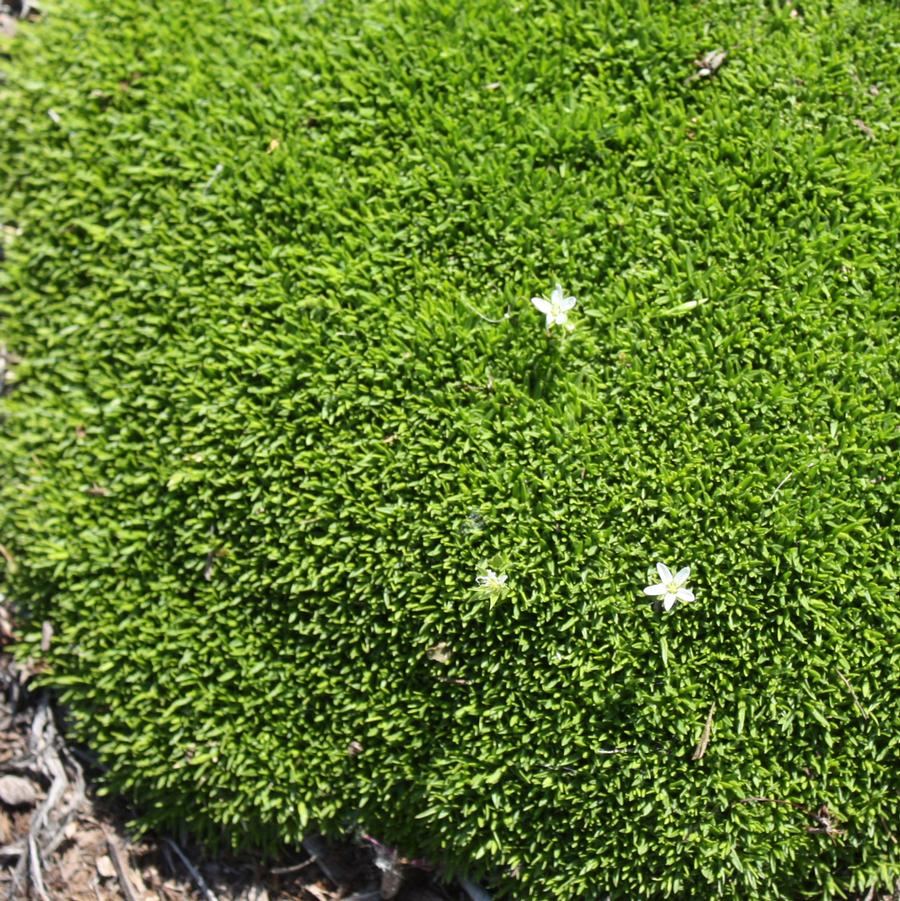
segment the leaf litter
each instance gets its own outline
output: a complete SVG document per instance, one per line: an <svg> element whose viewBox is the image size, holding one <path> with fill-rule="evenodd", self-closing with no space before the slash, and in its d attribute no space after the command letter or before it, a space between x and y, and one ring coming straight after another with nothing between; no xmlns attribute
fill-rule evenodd
<svg viewBox="0 0 900 901"><path fill-rule="evenodd" d="M325 901L466 901L470 896L462 887L441 885L421 861L408 861L369 836L350 837L338 843L313 835L293 854L286 850L267 866L250 855L206 857L197 848L165 836L132 837L126 827L133 814L124 801L97 798L91 777L100 772L90 752L69 744L60 728L60 714L46 690L32 688L37 669L0 654L0 901L31 899L38 901ZM13 633L10 614L0 602L3 644L11 642Z"/></svg>

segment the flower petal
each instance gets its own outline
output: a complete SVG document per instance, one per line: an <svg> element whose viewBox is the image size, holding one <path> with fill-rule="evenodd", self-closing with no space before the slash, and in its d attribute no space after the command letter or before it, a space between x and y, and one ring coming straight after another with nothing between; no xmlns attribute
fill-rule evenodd
<svg viewBox="0 0 900 901"><path fill-rule="evenodd" d="M663 604L666 611L670 610L674 605L676 601L676 595L670 593L666 595Z"/></svg>
<svg viewBox="0 0 900 901"><path fill-rule="evenodd" d="M530 300L541 314L549 315L551 311L551 305L549 301L542 297L534 297Z"/></svg>
<svg viewBox="0 0 900 901"><path fill-rule="evenodd" d="M564 291L561 285L557 283L553 292L551 296L551 302L555 303L558 306L562 304L564 296Z"/></svg>
<svg viewBox="0 0 900 901"><path fill-rule="evenodd" d="M662 582L669 583L672 581L672 574L669 568L664 563L658 562L656 566L657 571Z"/></svg>
<svg viewBox="0 0 900 901"><path fill-rule="evenodd" d="M679 600L689 602L694 601L695 597L692 591L688 589L682 587L677 589L676 595Z"/></svg>
<svg viewBox="0 0 900 901"><path fill-rule="evenodd" d="M564 298L561 303L561 309L565 311L571 310L576 305L577 301L575 297L571 296Z"/></svg>
<svg viewBox="0 0 900 901"><path fill-rule="evenodd" d="M659 596L667 593L668 589L667 584L660 584L652 585L645 588L643 590L646 595L653 596Z"/></svg>
<svg viewBox="0 0 900 901"><path fill-rule="evenodd" d="M674 578L675 585L680 587L689 579L691 571L691 567L687 566L678 571Z"/></svg>

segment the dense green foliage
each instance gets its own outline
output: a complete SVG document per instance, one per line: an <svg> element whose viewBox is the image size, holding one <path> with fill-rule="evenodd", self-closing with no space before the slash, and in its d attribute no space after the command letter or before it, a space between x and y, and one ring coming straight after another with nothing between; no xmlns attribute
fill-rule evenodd
<svg viewBox="0 0 900 901"><path fill-rule="evenodd" d="M900 877L900 567L897 560L898 230L896 102L900 8L887 0L809 0L798 15L778 2L628 3L384 0L285 3L67 0L13 42L0 104L3 218L9 227L0 329L18 363L15 389L4 401L0 537L19 565L4 587L31 622L23 649L36 654L43 619L55 627L48 677L70 705L76 728L110 765L109 787L134 795L152 824L186 823L210 840L263 845L359 823L406 851L466 868L519 898L835 897ZM696 601L665 613L641 594L656 560L692 567ZM579 298L573 333L549 336L529 299L559 282ZM508 591L495 599L474 589L486 565L508 575ZM729 56L716 74L691 79L694 58L720 46ZM692 760L713 703L707 752Z"/></svg>

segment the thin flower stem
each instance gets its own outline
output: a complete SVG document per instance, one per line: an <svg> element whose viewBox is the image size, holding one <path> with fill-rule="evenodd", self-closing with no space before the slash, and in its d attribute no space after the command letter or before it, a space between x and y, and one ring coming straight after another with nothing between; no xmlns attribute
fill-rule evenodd
<svg viewBox="0 0 900 901"><path fill-rule="evenodd" d="M511 318L512 315L508 306L503 316L497 319L486 316L473 307L465 300L461 299L461 303L472 313L488 323L495 324L499 324Z"/></svg>

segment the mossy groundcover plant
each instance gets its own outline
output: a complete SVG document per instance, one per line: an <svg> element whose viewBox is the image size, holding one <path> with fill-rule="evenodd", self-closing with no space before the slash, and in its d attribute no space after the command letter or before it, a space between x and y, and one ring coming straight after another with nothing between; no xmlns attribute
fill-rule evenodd
<svg viewBox="0 0 900 901"><path fill-rule="evenodd" d="M262 847L359 824L401 850L461 868L516 898L837 898L891 885L900 875L900 567L897 556L898 300L897 106L900 8L889 2L522 3L403 0L276 3L64 0L8 44L0 114L4 235L2 330L16 387L3 401L1 541L11 557L3 587L31 623L20 650L43 656L81 735L103 756L110 788L133 796L150 825L184 824L211 841ZM694 601L665 606L644 595L660 563L690 568ZM578 302L549 333L531 297L550 297L557 283ZM692 61L721 48L726 62L707 73ZM55 631L48 653L38 649L45 619Z"/></svg>

